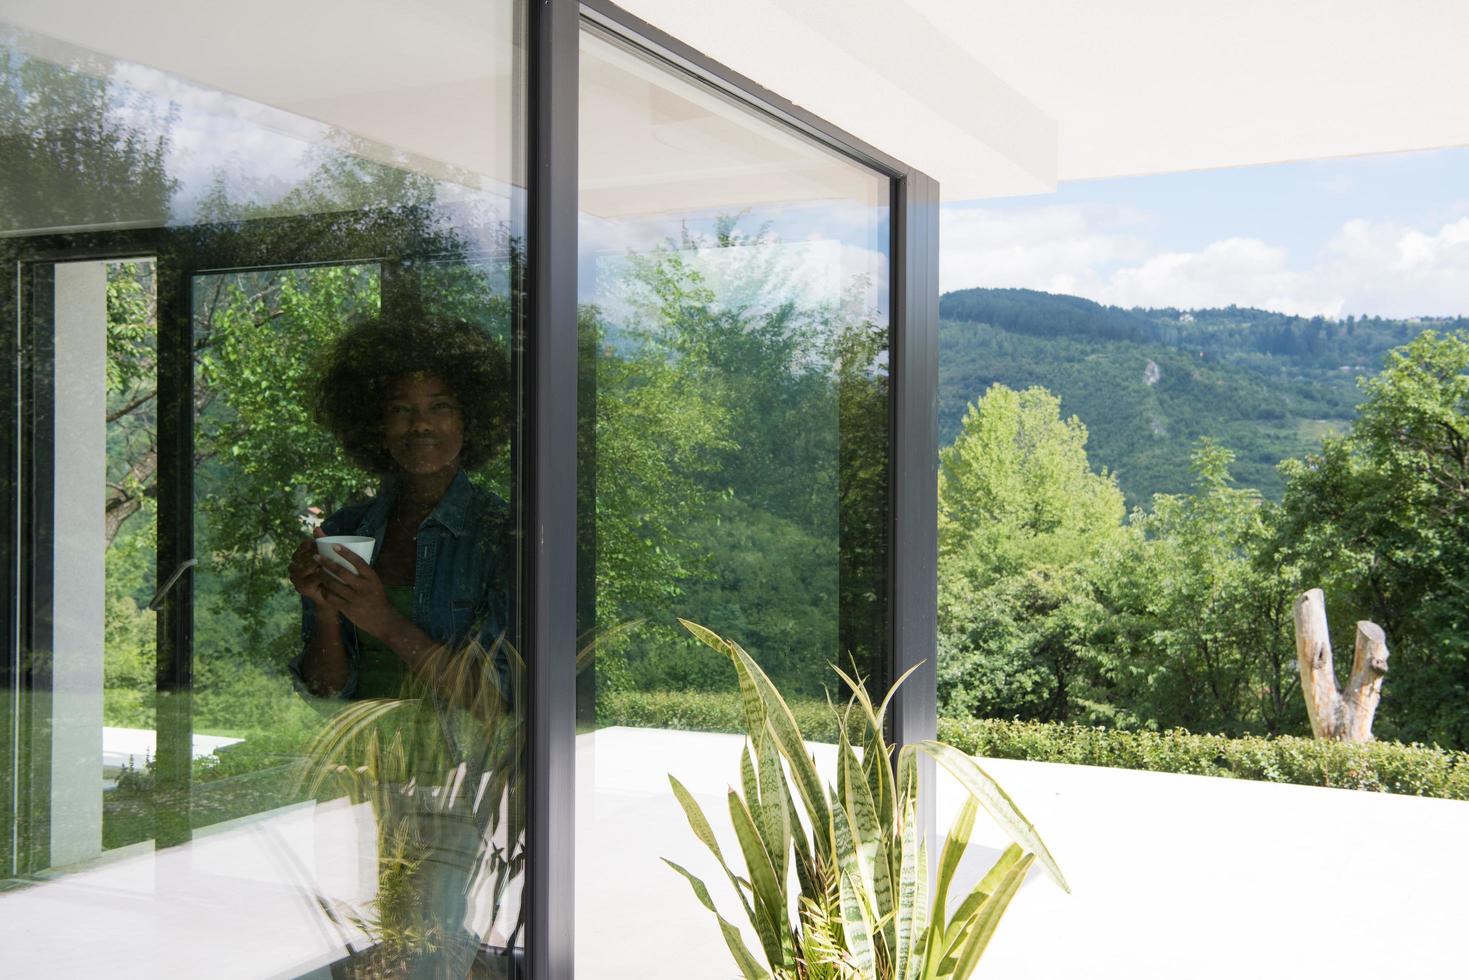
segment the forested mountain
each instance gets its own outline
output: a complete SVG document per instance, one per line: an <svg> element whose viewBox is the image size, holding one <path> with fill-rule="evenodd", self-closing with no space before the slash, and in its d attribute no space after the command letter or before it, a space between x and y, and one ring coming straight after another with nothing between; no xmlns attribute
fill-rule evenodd
<svg viewBox="0 0 1469 980"><path fill-rule="evenodd" d="M1358 379L1380 370L1384 354L1430 328L1449 330L1469 327L1469 320L1309 319L1235 306L1221 309L1121 309L1077 297L1020 289L973 288L946 293L941 299L939 438L942 446L954 440L966 406L997 382L1019 390L1037 384L1060 396L1063 414L1078 416L1089 430L1088 455L1094 465L1116 473L1130 505L1145 503L1155 492L1184 493L1190 486L1189 458L1200 437L1211 436L1236 453L1235 479L1275 499L1283 488L1276 463L1318 448L1322 435L1344 429L1360 399Z"/></svg>

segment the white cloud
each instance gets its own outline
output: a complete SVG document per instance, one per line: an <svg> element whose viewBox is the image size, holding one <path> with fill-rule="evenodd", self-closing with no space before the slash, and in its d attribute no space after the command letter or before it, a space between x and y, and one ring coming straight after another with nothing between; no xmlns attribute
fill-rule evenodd
<svg viewBox="0 0 1469 980"><path fill-rule="evenodd" d="M1166 252L1155 254L1139 265L1116 269L1095 296L1100 301L1124 307L1175 306L1185 308L1218 307L1233 304L1271 309L1290 314L1335 316L1341 314L1341 298L1321 291L1311 277L1290 270L1286 250L1254 238L1233 237L1214 242L1197 252Z"/></svg>
<svg viewBox="0 0 1469 980"><path fill-rule="evenodd" d="M945 211L941 249L941 281L945 290L979 285L1022 287L1074 294L1125 307L1137 306L1195 308L1236 304L1301 315L1460 315L1469 313L1469 216L1426 227L1383 221L1350 220L1342 224L1317 255L1299 256L1260 238L1229 236L1192 251L1165 250L1149 244L1143 235L1147 221L1133 213L1048 205L1025 211L966 208Z"/></svg>
<svg viewBox="0 0 1469 980"><path fill-rule="evenodd" d="M1146 242L1136 234L1142 216L1121 209L1062 206L1044 206L1024 211L996 211L978 208L946 209L942 212L940 275L943 290L982 285L1032 288L1055 292L1089 292L1100 287L1099 267L1146 256Z"/></svg>

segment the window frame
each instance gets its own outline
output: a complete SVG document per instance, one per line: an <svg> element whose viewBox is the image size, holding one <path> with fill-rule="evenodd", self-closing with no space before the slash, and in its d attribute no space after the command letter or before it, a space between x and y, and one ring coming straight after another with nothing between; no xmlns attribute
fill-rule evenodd
<svg viewBox="0 0 1469 980"><path fill-rule="evenodd" d="M577 390L578 325L576 320L579 35L586 24L685 74L691 75L786 128L792 128L888 179L890 188L889 294L890 334L887 668L889 679L914 670L889 709L890 736L899 746L936 735L937 498L938 184L932 178L722 65L607 0L545 0L530 9L528 277L529 466L526 635L531 676L526 955L534 977L560 980L574 976L576 640L578 596L577 401L561 394ZM921 764L920 819L932 839L935 825L932 761Z"/></svg>

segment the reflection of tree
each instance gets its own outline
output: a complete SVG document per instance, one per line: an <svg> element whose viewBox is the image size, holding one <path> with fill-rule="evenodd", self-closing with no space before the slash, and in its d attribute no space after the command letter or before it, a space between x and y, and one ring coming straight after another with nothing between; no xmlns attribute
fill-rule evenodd
<svg viewBox="0 0 1469 980"><path fill-rule="evenodd" d="M626 259L609 291L618 322L596 326L605 341L597 361L597 581L599 621L644 617L650 622L620 656L599 661L599 688L721 688L728 685L715 663L694 654L671 620L674 614L715 624L759 652L767 670L801 693L819 695L826 684L828 662L855 655L865 672L877 677L884 624L887 438L886 327L865 318L854 303L808 299L790 251L769 234L744 235L726 218L709 238L691 234ZM636 592L626 586L652 581L657 590Z"/></svg>
<svg viewBox="0 0 1469 980"><path fill-rule="evenodd" d="M158 461L156 414L157 384L156 280L151 263L119 263L107 267L107 377L108 475L104 525L104 546L110 548L125 523L155 495Z"/></svg>
<svg viewBox="0 0 1469 980"><path fill-rule="evenodd" d="M157 112L143 100L124 105L125 91L100 79L39 59L29 58L8 45L0 44L0 193L0 227L9 230L59 228L142 220L163 223L178 182L167 173L166 160L174 114Z"/></svg>

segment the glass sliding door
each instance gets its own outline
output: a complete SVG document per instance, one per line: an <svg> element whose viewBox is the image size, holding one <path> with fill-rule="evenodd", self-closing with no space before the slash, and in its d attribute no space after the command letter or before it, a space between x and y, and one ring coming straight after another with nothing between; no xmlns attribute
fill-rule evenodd
<svg viewBox="0 0 1469 980"><path fill-rule="evenodd" d="M0 711L0 807L5 819L0 905L7 972L38 976L522 976L522 884L525 857L524 672L520 655L522 318L525 224L524 12L511 0L470 5L434 0L408 8L265 4L244 20L187 4L155 4L147 17L94 3L17 8L0 27L0 309L14 357L5 375L3 569L11 587Z"/></svg>
<svg viewBox="0 0 1469 980"><path fill-rule="evenodd" d="M580 54L579 320L582 337L581 560L583 633L596 652L581 676L581 724L577 750L577 973L594 978L685 976L691 962L716 973L728 956L716 922L660 858L675 860L708 882L722 908L739 908L669 791L671 772L712 815L726 813L725 788L739 777L741 707L733 667L679 626L680 617L703 625L745 646L789 700L809 740L834 740L826 698L845 699L833 665L856 671L874 689L885 688L888 585L890 180L590 27L583 33Z"/></svg>

